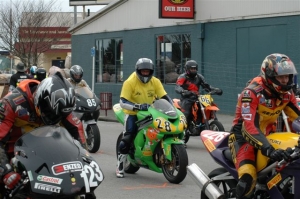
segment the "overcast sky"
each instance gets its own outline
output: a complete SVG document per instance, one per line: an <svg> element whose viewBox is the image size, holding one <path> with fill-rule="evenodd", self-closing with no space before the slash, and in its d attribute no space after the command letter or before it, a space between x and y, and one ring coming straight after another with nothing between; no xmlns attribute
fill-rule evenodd
<svg viewBox="0 0 300 199"><path fill-rule="evenodd" d="M61 6L61 10L64 12L73 12L74 10L74 6L69 6L69 0L56 0L57 4ZM86 12L88 8L92 12L96 12L105 6L101 5L94 5L92 6L85 6ZM83 6L77 6L77 12L82 12L83 10ZM8 2L12 1L10 0L0 0L0 5L1 7L1 3ZM50 0L43 0L46 1L52 1ZM25 1L27 0L23 0Z"/></svg>

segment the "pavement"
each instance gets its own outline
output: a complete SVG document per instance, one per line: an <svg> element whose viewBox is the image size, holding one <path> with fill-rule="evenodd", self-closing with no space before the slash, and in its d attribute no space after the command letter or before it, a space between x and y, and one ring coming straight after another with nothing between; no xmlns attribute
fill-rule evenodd
<svg viewBox="0 0 300 199"><path fill-rule="evenodd" d="M114 114L113 110L100 110L100 115L98 119L98 121L116 122L118 122ZM218 119L223 125L225 129L225 131L229 131L231 129L232 123L234 117L233 115L217 114Z"/></svg>

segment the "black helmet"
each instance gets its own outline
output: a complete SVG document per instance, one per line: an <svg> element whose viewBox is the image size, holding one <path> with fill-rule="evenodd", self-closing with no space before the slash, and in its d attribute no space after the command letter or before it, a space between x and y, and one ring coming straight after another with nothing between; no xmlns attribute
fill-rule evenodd
<svg viewBox="0 0 300 199"><path fill-rule="evenodd" d="M36 71L36 79L39 81L41 81L46 78L46 73L47 73L45 69L43 68L38 68Z"/></svg>
<svg viewBox="0 0 300 199"><path fill-rule="evenodd" d="M25 67L24 63L20 62L16 65L16 70L19 72L24 72L25 71Z"/></svg>
<svg viewBox="0 0 300 199"><path fill-rule="evenodd" d="M264 60L261 66L261 76L263 80L264 83L274 92L278 94L282 94L287 92L292 89L292 87L294 84L294 77L297 73L296 69L293 62L291 61L289 57L283 54L273 53L275 54L268 55ZM280 76L282 75L288 75L289 79L287 85L282 85L276 78L276 76Z"/></svg>
<svg viewBox="0 0 300 199"><path fill-rule="evenodd" d="M197 62L193 60L190 60L186 62L185 67L186 72L188 76L192 78L196 76L197 74L198 66ZM195 71L191 71L191 68L197 69Z"/></svg>
<svg viewBox="0 0 300 199"><path fill-rule="evenodd" d="M152 60L147 58L140 58L137 62L135 67L136 71L137 74L139 79L144 83L146 83L150 81L153 75L154 71L154 66ZM145 76L146 75L142 75L141 70L150 70L150 71L149 75Z"/></svg>
<svg viewBox="0 0 300 199"><path fill-rule="evenodd" d="M82 70L81 66L77 65L73 65L70 69L70 77L74 82L78 83L82 80L83 74L83 68Z"/></svg>
<svg viewBox="0 0 300 199"><path fill-rule="evenodd" d="M71 85L61 74L58 72L52 76L45 79L40 83L34 95L34 103L38 117L39 115L43 121L47 125L52 125L56 124L61 121L62 117L66 117L73 111L75 104L75 92Z"/></svg>

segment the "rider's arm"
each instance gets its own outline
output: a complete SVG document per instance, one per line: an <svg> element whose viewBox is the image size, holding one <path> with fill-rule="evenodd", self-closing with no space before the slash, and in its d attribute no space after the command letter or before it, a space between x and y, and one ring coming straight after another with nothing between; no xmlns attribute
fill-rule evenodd
<svg viewBox="0 0 300 199"><path fill-rule="evenodd" d="M186 79L185 75L180 75L177 80L176 82L175 91L176 93L181 94L185 91L183 90L187 90L188 89L184 87L186 87L185 85Z"/></svg>
<svg viewBox="0 0 300 199"><path fill-rule="evenodd" d="M300 116L300 112L298 104L294 93L291 93L290 95L285 98L289 98L290 100L286 107L284 109L285 114L288 116L291 121L293 121Z"/></svg>
<svg viewBox="0 0 300 199"><path fill-rule="evenodd" d="M169 103L173 105L173 102L171 98L166 94L167 95L165 95L160 98L165 99L166 99Z"/></svg>
<svg viewBox="0 0 300 199"><path fill-rule="evenodd" d="M200 79L200 84L205 91L208 92L209 92L214 89L214 88L209 85L205 80L205 79L202 75L198 73L198 75Z"/></svg>
<svg viewBox="0 0 300 199"><path fill-rule="evenodd" d="M120 104L121 108L128 110L134 110L134 107L135 103L131 102L126 99L122 97L120 99Z"/></svg>
<svg viewBox="0 0 300 199"><path fill-rule="evenodd" d="M260 116L257 112L257 110L259 103L259 99L256 94L252 91L247 89L242 92L237 106L237 115L241 114L240 115L240 119L235 121L233 129L233 133L238 133L239 129L235 127L240 127L240 131L245 140L256 148L261 150L263 155L269 156L270 151L274 149L273 148L266 138L264 134L260 128Z"/></svg>

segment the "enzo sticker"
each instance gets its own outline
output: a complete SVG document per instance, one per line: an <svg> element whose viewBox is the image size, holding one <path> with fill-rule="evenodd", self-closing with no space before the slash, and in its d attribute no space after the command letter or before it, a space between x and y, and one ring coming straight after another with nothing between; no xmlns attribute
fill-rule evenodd
<svg viewBox="0 0 300 199"><path fill-rule="evenodd" d="M74 172L78 171L82 171L83 167L81 162L77 161L73 162L70 162L59 164L52 166L52 170L54 175L60 175L64 173L66 173L70 171Z"/></svg>

